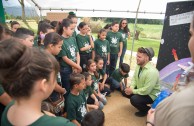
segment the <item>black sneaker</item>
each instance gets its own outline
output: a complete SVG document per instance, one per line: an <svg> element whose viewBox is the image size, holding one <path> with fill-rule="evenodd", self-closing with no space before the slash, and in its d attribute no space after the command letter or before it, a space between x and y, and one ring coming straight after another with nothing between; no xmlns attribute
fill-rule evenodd
<svg viewBox="0 0 194 126"><path fill-rule="evenodd" d="M134 114L138 117L143 117L147 115L147 112L141 111L137 112Z"/></svg>

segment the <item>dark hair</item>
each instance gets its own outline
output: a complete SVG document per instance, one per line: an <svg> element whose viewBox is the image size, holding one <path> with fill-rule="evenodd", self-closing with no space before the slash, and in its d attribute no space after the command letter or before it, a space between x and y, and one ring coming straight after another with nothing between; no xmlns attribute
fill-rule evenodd
<svg viewBox="0 0 194 126"><path fill-rule="evenodd" d="M63 20L60 24L60 22L58 23L57 32L60 36L61 35L63 34L63 27L67 28L72 24L74 23L70 20L71 19L66 18L64 19Z"/></svg>
<svg viewBox="0 0 194 126"><path fill-rule="evenodd" d="M94 60L97 64L100 60L103 60L103 58L98 55L97 55Z"/></svg>
<svg viewBox="0 0 194 126"><path fill-rule="evenodd" d="M44 44L45 48L50 44L56 45L61 41L64 39L58 34L54 32L52 32L47 34L46 35L44 39Z"/></svg>
<svg viewBox="0 0 194 126"><path fill-rule="evenodd" d="M78 24L78 28L79 32L81 28L82 29L85 25L88 25L84 22L80 22L79 26Z"/></svg>
<svg viewBox="0 0 194 126"><path fill-rule="evenodd" d="M82 83L81 82L81 80L85 79L85 76L81 74L77 73L72 73L70 76L70 88L73 89L74 85Z"/></svg>
<svg viewBox="0 0 194 126"><path fill-rule="evenodd" d="M114 26L115 24L119 24L119 23L115 21L113 22L112 22L111 26Z"/></svg>
<svg viewBox="0 0 194 126"><path fill-rule="evenodd" d="M53 21L49 24L55 28L57 27L58 21Z"/></svg>
<svg viewBox="0 0 194 126"><path fill-rule="evenodd" d="M94 63L96 64L96 63L93 59L89 59L87 65L87 66L88 71L90 66L93 62ZM99 75L97 71L95 71L94 74L96 78L99 78Z"/></svg>
<svg viewBox="0 0 194 126"><path fill-rule="evenodd" d="M11 24L11 28L13 28L13 25L19 24L20 25L17 21L12 21Z"/></svg>
<svg viewBox="0 0 194 126"><path fill-rule="evenodd" d="M15 33L14 36L15 37L22 39L25 39L29 36L34 36L34 32L28 29L24 28L18 28Z"/></svg>
<svg viewBox="0 0 194 126"><path fill-rule="evenodd" d="M105 29L101 29L100 31L99 29L98 36L96 37L100 38L99 34L100 34L104 32L108 33L107 32Z"/></svg>
<svg viewBox="0 0 194 126"><path fill-rule="evenodd" d="M14 36L14 32L7 28L6 29L5 27L4 32L6 35Z"/></svg>
<svg viewBox="0 0 194 126"><path fill-rule="evenodd" d="M85 80L87 80L89 76L92 76L87 72L83 72L85 73L81 73L85 76Z"/></svg>
<svg viewBox="0 0 194 126"><path fill-rule="evenodd" d="M95 109L97 110L93 110L87 113L84 117L81 123L81 126L103 126L104 125L105 117L104 112L101 110Z"/></svg>
<svg viewBox="0 0 194 126"><path fill-rule="evenodd" d="M128 27L128 23L127 19L122 19L119 24L119 30L120 30L122 26L122 22L125 20L127 23L127 25L123 28L125 29L123 29L125 33L128 33L130 31Z"/></svg>
<svg viewBox="0 0 194 126"><path fill-rule="evenodd" d="M51 21L47 19L44 19L43 22L50 24Z"/></svg>
<svg viewBox="0 0 194 126"><path fill-rule="evenodd" d="M54 29L53 26L50 25L50 24L43 21L40 23L39 22L38 31L38 36L39 34L38 39L38 44L40 47L41 41L40 32L47 33L48 29Z"/></svg>
<svg viewBox="0 0 194 126"><path fill-rule="evenodd" d="M145 55L149 56L143 47L139 47L141 48L138 48L137 52L147 54Z"/></svg>
<svg viewBox="0 0 194 126"><path fill-rule="evenodd" d="M75 13L73 12L69 12L69 15L67 17L68 19L77 18Z"/></svg>
<svg viewBox="0 0 194 126"><path fill-rule="evenodd" d="M4 54L0 56L0 79L2 83L2 85L5 91L12 97L17 99L22 97L29 98L30 96L35 83L37 81L44 78L48 81L50 78L51 73L54 71L55 75L56 76L59 70L59 65L55 58L50 54L45 51L42 50L37 48L29 48L19 42L16 38L11 38L13 39L8 39L1 42L0 43L0 54Z"/></svg>
<svg viewBox="0 0 194 126"><path fill-rule="evenodd" d="M120 67L123 72L128 73L129 73L130 69L130 66L129 65L125 63L121 63Z"/></svg>
<svg viewBox="0 0 194 126"><path fill-rule="evenodd" d="M111 24L106 24L104 27L104 29L110 29L111 28Z"/></svg>

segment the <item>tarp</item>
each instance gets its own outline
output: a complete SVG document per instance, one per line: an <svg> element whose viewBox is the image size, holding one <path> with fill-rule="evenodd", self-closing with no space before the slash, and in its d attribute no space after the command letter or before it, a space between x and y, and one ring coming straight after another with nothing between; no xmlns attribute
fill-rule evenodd
<svg viewBox="0 0 194 126"><path fill-rule="evenodd" d="M40 16L41 13L44 17L45 16L47 12L51 11L54 12L67 12L72 11L76 12L77 16L82 17L109 17L130 18L135 18L139 0L25 0L33 6L36 7L36 10ZM141 3L139 10L138 18L149 19L164 19L164 16L166 8L167 2L183 1L185 0L142 0Z"/></svg>

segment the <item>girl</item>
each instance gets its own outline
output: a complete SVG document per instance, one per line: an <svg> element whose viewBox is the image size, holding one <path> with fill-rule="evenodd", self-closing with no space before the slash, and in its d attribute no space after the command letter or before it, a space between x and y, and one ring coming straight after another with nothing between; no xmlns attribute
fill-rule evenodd
<svg viewBox="0 0 194 126"><path fill-rule="evenodd" d="M44 45L43 41L45 37L46 34L51 32L55 32L54 31L53 27L49 24L44 22L40 22L42 23L39 23L37 35L36 39L37 37L37 39L34 40L34 46L39 47L44 49Z"/></svg>
<svg viewBox="0 0 194 126"><path fill-rule="evenodd" d="M119 28L119 26L118 22L113 22L111 26L111 28L112 30L108 32L106 38L109 42L110 46L110 62L109 75L113 74L112 73L116 68L117 61L118 57L120 57L122 53L123 44L122 35L118 32Z"/></svg>
<svg viewBox="0 0 194 126"><path fill-rule="evenodd" d="M110 96L111 90L110 92L110 87L106 84L105 84L107 79L107 75L103 69L103 66L104 62L102 58L98 57L95 58L96 66L96 71L98 72L99 86L100 91L102 94L106 94L106 96Z"/></svg>
<svg viewBox="0 0 194 126"><path fill-rule="evenodd" d="M106 40L106 37L107 33L105 29L101 29L98 34L98 38L94 43L95 57L99 57L99 56L104 60L103 69L106 70L106 65L109 65L110 61L110 48L108 40Z"/></svg>
<svg viewBox="0 0 194 126"><path fill-rule="evenodd" d="M8 39L0 43L0 54L7 54L0 56L0 79L2 82L3 87L8 94L15 100L8 104L2 116L1 126L24 125L31 125L35 126L42 125L64 125L73 126L73 124L68 120L64 118L58 117L52 117L44 114L41 110L41 102L49 96L55 87L56 79L55 79L58 72L59 68L58 64L55 58L51 55L42 50L35 48L29 48L14 39ZM8 52L10 53L5 53Z"/></svg>
<svg viewBox="0 0 194 126"><path fill-rule="evenodd" d="M93 83L92 82L92 87L91 85L94 94L103 104L104 106L107 102L107 101L104 95L102 94L101 94L98 83L99 82L98 79L98 74L96 70L96 62L94 60L90 59L89 61L88 59L87 69L88 67L88 73L91 75Z"/></svg>
<svg viewBox="0 0 194 126"><path fill-rule="evenodd" d="M81 22L78 27L79 32L80 30L80 35L79 33L76 37L78 47L80 51L80 64L84 72L85 70L86 72L86 65L88 60L92 58L94 58L94 56L92 56L92 50L94 47L94 45L91 35L87 35L88 31L88 25L86 23L82 22Z"/></svg>
<svg viewBox="0 0 194 126"><path fill-rule="evenodd" d="M50 111L56 115L61 115L63 111L62 111L64 106L58 107L59 106L54 106L53 103L54 103L58 104L56 102L58 101L60 103L64 103L63 94L67 93L66 92L65 88L63 88L59 85L61 85L61 77L59 72L57 75L57 84L55 86L54 90L50 96L46 101L47 101L53 105L54 107L53 111ZM54 56L58 55L61 50L61 49L63 42L63 38L58 34L54 32L50 32L52 33L48 33L45 37L44 42L45 50Z"/></svg>
<svg viewBox="0 0 194 126"><path fill-rule="evenodd" d="M67 18L71 20L73 23L74 33L73 31L72 37L76 38L76 36L77 34L75 29L77 25L77 20L78 20L75 13L73 12L69 12L69 14Z"/></svg>
<svg viewBox="0 0 194 126"><path fill-rule="evenodd" d="M121 33L123 40L123 48L122 53L120 57L120 61L119 65L120 67L121 63L123 63L123 61L127 48L127 38L130 38L130 31L128 27L128 24L127 19L123 19L120 21L119 28L119 32Z"/></svg>
<svg viewBox="0 0 194 126"><path fill-rule="evenodd" d="M64 87L68 92L70 89L70 82L69 84L70 75L73 71L72 70L73 67L74 72L81 72L82 70L82 69L79 64L80 64L80 57L76 42L75 38L73 37L71 37L74 29L73 28L73 22L69 19L63 19L62 23L59 23L58 32L63 38L63 42L62 49L58 55L57 57L58 57L60 63L61 69L60 71L62 83L62 87Z"/></svg>
<svg viewBox="0 0 194 126"><path fill-rule="evenodd" d="M90 109L102 109L104 105L103 104L102 102L98 101L98 100L94 94L92 89L91 86L92 82L92 78L90 74L88 72L84 72L83 75L85 76L85 80L86 86L84 90L85 95L86 97L87 103L87 107Z"/></svg>

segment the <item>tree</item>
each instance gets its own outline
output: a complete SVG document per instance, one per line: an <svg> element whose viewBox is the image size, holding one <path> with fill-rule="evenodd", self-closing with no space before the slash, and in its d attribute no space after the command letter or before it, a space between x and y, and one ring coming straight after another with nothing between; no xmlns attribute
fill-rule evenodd
<svg viewBox="0 0 194 126"><path fill-rule="evenodd" d="M25 7L24 0L18 0L22 8L22 19L25 23L26 22L25 9Z"/></svg>

